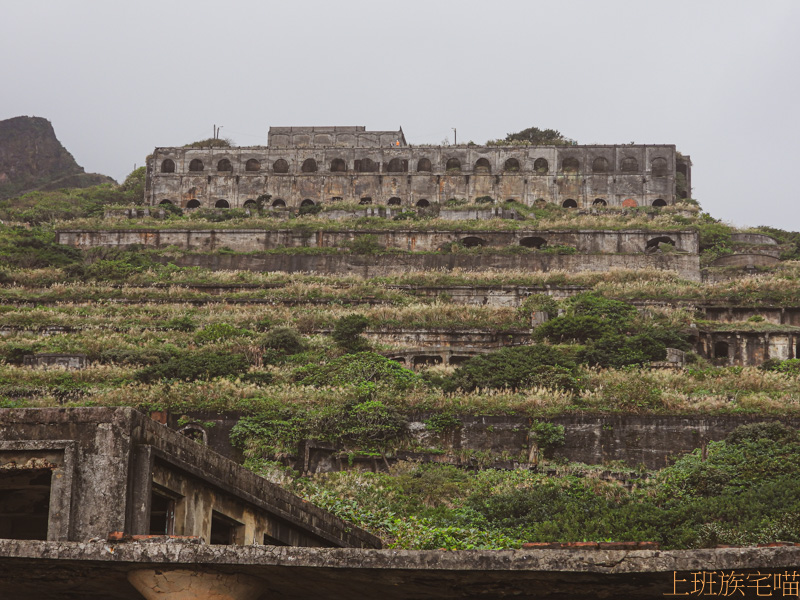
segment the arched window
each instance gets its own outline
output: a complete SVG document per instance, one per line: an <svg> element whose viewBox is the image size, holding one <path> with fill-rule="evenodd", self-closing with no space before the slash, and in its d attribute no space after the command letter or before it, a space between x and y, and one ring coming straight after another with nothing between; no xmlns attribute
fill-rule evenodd
<svg viewBox="0 0 800 600"><path fill-rule="evenodd" d="M249 199L244 202L244 208L252 209L257 207L257 205L256 201L252 199Z"/></svg>
<svg viewBox="0 0 800 600"><path fill-rule="evenodd" d="M601 207L606 206L607 206L607 201L604 199L600 198L596 198L593 202L593 206Z"/></svg>
<svg viewBox="0 0 800 600"><path fill-rule="evenodd" d="M372 203L372 198L370 197L362 197L359 202L360 205L371 205Z"/></svg>
<svg viewBox="0 0 800 600"><path fill-rule="evenodd" d="M659 157L654 159L651 164L651 173L653 177L666 177L668 168L667 159Z"/></svg>
<svg viewBox="0 0 800 600"><path fill-rule="evenodd" d="M172 205L173 203L168 199L162 199L159 204L162 205Z"/></svg>
<svg viewBox="0 0 800 600"><path fill-rule="evenodd" d="M401 204L401 198L397 197L393 197L388 200L388 205L391 206L400 206Z"/></svg>
<svg viewBox="0 0 800 600"><path fill-rule="evenodd" d="M562 207L567 208L577 208L577 202L573 199L567 199L562 203Z"/></svg>
<svg viewBox="0 0 800 600"><path fill-rule="evenodd" d="M343 197L341 197L335 196L331 198L331 202L335 203L337 202L341 202L343 201Z"/></svg>
<svg viewBox="0 0 800 600"><path fill-rule="evenodd" d="M190 162L189 169L190 172L200 172L204 170L203 162L199 159L194 159Z"/></svg>
<svg viewBox="0 0 800 600"><path fill-rule="evenodd" d="M603 157L598 157L593 160L592 167L592 171L595 173L604 173L608 172L608 161Z"/></svg>
<svg viewBox="0 0 800 600"><path fill-rule="evenodd" d="M408 172L408 161L403 159L398 158L394 158L389 161L387 168L387 172Z"/></svg>
<svg viewBox="0 0 800 600"><path fill-rule="evenodd" d="M342 158L337 158L332 160L330 167L330 172L347 172L347 167L346 163Z"/></svg>
<svg viewBox="0 0 800 600"><path fill-rule="evenodd" d="M317 172L317 164L315 160L311 158L304 160L301 168L301 172L306 173Z"/></svg>
<svg viewBox="0 0 800 600"><path fill-rule="evenodd" d="M189 209L198 208L202 205L201 204L197 199L192 199L187 202L186 207L187 208Z"/></svg>
<svg viewBox="0 0 800 600"><path fill-rule="evenodd" d="M674 248L675 246L675 242L672 238L665 236L659 236L651 239L647 242L645 250L647 253L651 253L658 252L662 244L668 245Z"/></svg>
<svg viewBox="0 0 800 600"><path fill-rule="evenodd" d="M426 208L430 206L430 202L426 199L421 199L416 202L416 206L420 208Z"/></svg>
<svg viewBox="0 0 800 600"><path fill-rule="evenodd" d="M230 160L226 158L219 161L217 166L217 170L220 171L233 171L232 166Z"/></svg>
<svg viewBox="0 0 800 600"><path fill-rule="evenodd" d="M245 171L250 172L255 172L260 171L261 167L261 162L256 159L248 159L245 166Z"/></svg>
<svg viewBox="0 0 800 600"><path fill-rule="evenodd" d="M284 200L279 198L273 201L271 205L274 208L285 208L286 204Z"/></svg>
<svg viewBox="0 0 800 600"><path fill-rule="evenodd" d="M362 159L356 159L354 162L354 170L357 172L378 172L379 168L379 164L369 158L364 158Z"/></svg>
<svg viewBox="0 0 800 600"><path fill-rule="evenodd" d="M714 358L729 358L729 344L724 341L719 341L714 344Z"/></svg>
<svg viewBox="0 0 800 600"><path fill-rule="evenodd" d="M161 163L161 167L160 169L161 173L175 173L175 162L171 159L166 159Z"/></svg>
<svg viewBox="0 0 800 600"><path fill-rule="evenodd" d="M667 206L667 204L665 200L661 199L655 199L652 203L653 208L654 207L663 207Z"/></svg>
<svg viewBox="0 0 800 600"><path fill-rule="evenodd" d="M446 165L446 171L461 171L461 161L456 158L452 158L447 160Z"/></svg>
<svg viewBox="0 0 800 600"><path fill-rule="evenodd" d="M537 158L534 163L534 171L538 174L547 174L549 171L549 164L547 160L543 158Z"/></svg>
<svg viewBox="0 0 800 600"><path fill-rule="evenodd" d="M520 245L524 247L531 248L539 249L543 248L547 245L546 240L540 237L525 237L520 240Z"/></svg>
<svg viewBox="0 0 800 600"><path fill-rule="evenodd" d="M428 158L423 158L418 161L417 168L417 172L432 172L432 167L431 162Z"/></svg>
<svg viewBox="0 0 800 600"><path fill-rule="evenodd" d="M504 166L504 170L511 172L516 172L520 170L520 166L519 161L515 158L510 158L505 161Z"/></svg>
<svg viewBox="0 0 800 600"><path fill-rule="evenodd" d="M631 157L626 157L621 161L620 170L623 172L636 172L639 170L638 166L638 162L635 158Z"/></svg>
<svg viewBox="0 0 800 600"><path fill-rule="evenodd" d="M486 241L482 238L474 236L469 236L460 240L461 245L467 248L480 247L486 245Z"/></svg>
<svg viewBox="0 0 800 600"><path fill-rule="evenodd" d="M215 208L219 208L224 209L230 208L230 206L227 200L223 199L218 199L215 204Z"/></svg>
<svg viewBox="0 0 800 600"><path fill-rule="evenodd" d="M566 173L578 173L580 166L578 159L574 157L568 157L563 160L562 165L562 171Z"/></svg>
<svg viewBox="0 0 800 600"><path fill-rule="evenodd" d="M481 158L476 161L474 168L475 173L479 173L487 174L491 173L491 166L489 162L486 158Z"/></svg>
<svg viewBox="0 0 800 600"><path fill-rule="evenodd" d="M284 174L289 172L289 166L287 161L283 159L277 159L273 164L273 172L275 173Z"/></svg>
<svg viewBox="0 0 800 600"><path fill-rule="evenodd" d="M305 199L301 202L300 206L303 207L310 206L314 206L315 204L313 200L309 199Z"/></svg>

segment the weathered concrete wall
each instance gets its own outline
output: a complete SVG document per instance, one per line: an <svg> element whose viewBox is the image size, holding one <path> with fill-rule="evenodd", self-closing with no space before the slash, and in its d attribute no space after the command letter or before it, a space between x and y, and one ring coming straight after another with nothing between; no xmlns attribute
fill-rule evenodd
<svg viewBox="0 0 800 600"><path fill-rule="evenodd" d="M741 424L778 420L794 427L800 427L800 419L747 416L645 416L623 415L565 415L549 419L542 419L565 427L565 445L555 450L554 456L591 465L604 465L614 461L622 461L632 468L642 464L650 470L666 467L674 457L703 447L710 441L720 441ZM521 463L527 462L530 445L529 432L533 420L527 417L462 415L458 417L460 425L453 430L440 434L428 430L424 422L431 414L425 413L411 419L408 424L409 435L419 447L464 453L464 465L470 464L470 451L488 453L498 459L510 457ZM210 442L212 449L235 458L238 454L230 445L228 434L242 414L237 411L221 414L198 411L185 414L197 423L215 423L208 431L218 430L219 435ZM325 444L309 444L309 457L298 456L297 469L306 467L311 471L326 471L339 467L331 458L337 449ZM177 428L177 416L171 414L168 421ZM373 467L365 464L365 468L380 468L383 461L374 461Z"/></svg>
<svg viewBox="0 0 800 600"><path fill-rule="evenodd" d="M763 317L764 321L775 324L795 326L800 327L800 307L779 307L773 306L753 307L731 306L699 306L695 308L702 312L704 319L709 320L729 323L746 321L752 317Z"/></svg>
<svg viewBox="0 0 800 600"><path fill-rule="evenodd" d="M778 256L765 253L738 253L736 254L722 256L714 260L711 265L715 267L746 267L769 266L776 265L779 261ZM779 254L776 250L773 254Z"/></svg>
<svg viewBox="0 0 800 600"><path fill-rule="evenodd" d="M443 270L448 271L456 269L478 271L513 269L529 271L545 271L562 270L570 272L591 271L607 271L611 269L654 269L674 271L683 278L700 281L699 259L698 255L680 254L648 255L551 255L541 254L507 255L434 254L426 255L391 255L363 256L346 254L334 255L284 255L280 254L250 255L206 254L202 255L188 255L169 260L179 266L194 266L218 270L239 270L297 272L313 272L327 274L347 274L367 278L406 273L410 271Z"/></svg>
<svg viewBox="0 0 800 600"><path fill-rule="evenodd" d="M83 248L139 245L158 248L173 246L181 249L210 252L224 248L241 252L265 251L286 248L345 248L354 240L365 235L372 235L383 248L409 251L436 251L449 244L460 242L468 246L506 247L519 246L527 247L572 246L581 253L634 254L647 252L663 238L674 242L677 251L697 255L699 245L697 232L692 230L663 232L640 230L565 230L474 231L362 230L309 232L290 230L269 231L257 229L223 229L218 230L63 230L56 233L57 243Z"/></svg>
<svg viewBox="0 0 800 600"><path fill-rule="evenodd" d="M473 200L481 196L490 196L499 202L512 199L530 205L539 200L560 204L572 200L577 208L599 204L614 206L644 206L675 203L676 154L674 145L484 147L480 146L425 146L405 147L387 143L380 147L323 147L309 137L303 147L297 147L297 140L286 140L285 147L193 148L156 148L147 166L147 203L155 205L165 201L184 208L192 201L192 206L213 207L222 199L231 207L240 207L264 194L291 207L299 207L303 202L317 204L340 200L356 202L369 197L374 204L385 205L395 198L404 206L442 203L453 197Z"/></svg>
<svg viewBox="0 0 800 600"><path fill-rule="evenodd" d="M787 326L786 331L753 332L749 331L700 331L695 347L696 352L722 366L757 366L769 359L784 360L796 358L800 358L800 331Z"/></svg>

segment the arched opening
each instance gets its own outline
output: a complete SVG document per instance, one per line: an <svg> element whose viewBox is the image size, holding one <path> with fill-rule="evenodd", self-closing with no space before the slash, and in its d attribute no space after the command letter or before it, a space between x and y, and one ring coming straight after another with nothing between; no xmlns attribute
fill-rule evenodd
<svg viewBox="0 0 800 600"><path fill-rule="evenodd" d="M198 208L202 205L201 204L197 199L192 199L187 202L186 207L186 208L191 209Z"/></svg>
<svg viewBox="0 0 800 600"><path fill-rule="evenodd" d="M666 177L668 168L667 160L663 158L659 157L654 159L651 164L651 173L653 177Z"/></svg>
<svg viewBox="0 0 800 600"><path fill-rule="evenodd" d="M546 240L541 237L531 236L520 239L520 246L528 248L540 249L546 247L547 243Z"/></svg>
<svg viewBox="0 0 800 600"><path fill-rule="evenodd" d="M669 237L665 236L659 236L651 239L647 242L645 250L647 253L651 253L658 252L661 244L666 244L674 248L675 246L675 240Z"/></svg>
<svg viewBox="0 0 800 600"><path fill-rule="evenodd" d="M414 367L428 366L432 366L442 364L442 360L441 356L435 355L420 355L414 357L413 362Z"/></svg>
<svg viewBox="0 0 800 600"><path fill-rule="evenodd" d="M475 236L468 236L460 240L461 245L467 248L481 247L486 245L486 240Z"/></svg>
<svg viewBox="0 0 800 600"><path fill-rule="evenodd" d="M446 171L461 171L461 161L456 158L449 158L446 163Z"/></svg>
<svg viewBox="0 0 800 600"><path fill-rule="evenodd" d="M517 200L513 198L509 198L505 200L506 205L507 204L512 203L517 201Z"/></svg>
<svg viewBox="0 0 800 600"><path fill-rule="evenodd" d="M505 161L504 166L504 170L510 172L516 172L520 170L520 166L519 161L515 158L510 158Z"/></svg>
<svg viewBox="0 0 800 600"><path fill-rule="evenodd" d="M178 430L179 433L188 438L203 445L207 445L207 432L199 423L191 423L185 425Z"/></svg>
<svg viewBox="0 0 800 600"><path fill-rule="evenodd" d="M368 158L363 158L354 160L354 171L359 172L377 172L379 169L379 164L376 162Z"/></svg>
<svg viewBox="0 0 800 600"><path fill-rule="evenodd" d="M574 157L568 157L563 160L562 165L562 171L565 173L578 173L580 166L578 159Z"/></svg>
<svg viewBox="0 0 800 600"><path fill-rule="evenodd" d="M272 202L271 206L274 208L285 208L286 204L284 200L282 199L276 199Z"/></svg>
<svg viewBox="0 0 800 600"><path fill-rule="evenodd" d="M635 158L631 157L625 157L621 162L620 168L622 172L638 172L638 162Z"/></svg>
<svg viewBox="0 0 800 600"><path fill-rule="evenodd" d="M626 198L622 203L622 207L625 208L634 208L638 207L638 204L636 200L632 198Z"/></svg>
<svg viewBox="0 0 800 600"><path fill-rule="evenodd" d="M159 204L162 205L172 205L173 203L168 199L162 199Z"/></svg>
<svg viewBox="0 0 800 600"><path fill-rule="evenodd" d="M388 200L388 205L391 206L400 206L401 204L401 198L397 197L393 197Z"/></svg>
<svg viewBox="0 0 800 600"><path fill-rule="evenodd" d="M332 203L341 202L343 201L343 197L342 197L335 196L331 198L331 201Z"/></svg>
<svg viewBox="0 0 800 600"><path fill-rule="evenodd" d="M398 158L394 158L389 161L387 168L387 172L408 172L408 161L403 159Z"/></svg>
<svg viewBox="0 0 800 600"><path fill-rule="evenodd" d="M416 202L416 206L420 208L425 208L430 207L430 202L426 199L421 199Z"/></svg>
<svg viewBox="0 0 800 600"><path fill-rule="evenodd" d="M223 199L218 199L215 204L215 208L224 209L230 208L229 202L227 200Z"/></svg>
<svg viewBox="0 0 800 600"><path fill-rule="evenodd" d="M300 207L314 206L315 204L313 200L309 199L305 199L301 202Z"/></svg>
<svg viewBox="0 0 800 600"><path fill-rule="evenodd" d="M313 159L309 158L304 161L301 167L301 172L306 173L317 172L317 162Z"/></svg>
<svg viewBox="0 0 800 600"><path fill-rule="evenodd" d="M534 200L533 205L538 208L542 208L546 206L547 204L546 200L543 198L538 198Z"/></svg>
<svg viewBox="0 0 800 600"><path fill-rule="evenodd" d="M729 358L729 344L724 341L719 341L714 344L714 358Z"/></svg>
<svg viewBox="0 0 800 600"><path fill-rule="evenodd" d="M337 158L332 160L330 167L330 172L346 172L347 170L346 162L343 159Z"/></svg>
<svg viewBox="0 0 800 600"><path fill-rule="evenodd" d="M256 159L248 159L245 166L245 171L250 172L255 172L260 171L261 167L261 162Z"/></svg>
<svg viewBox="0 0 800 600"><path fill-rule="evenodd" d="M593 160L592 167L592 171L595 173L604 173L608 172L608 161L603 157L598 157Z"/></svg>
<svg viewBox="0 0 800 600"><path fill-rule="evenodd" d="M164 159L166 160L162 161L160 169L161 173L175 173L175 164L173 160L169 159Z"/></svg>
<svg viewBox="0 0 800 600"><path fill-rule="evenodd" d="M661 199L655 199L652 203L653 208L654 207L663 207L667 206L667 204L665 200Z"/></svg>
<svg viewBox="0 0 800 600"><path fill-rule="evenodd" d="M203 162L199 159L194 159L190 162L189 169L190 172L200 172L204 170Z"/></svg>
<svg viewBox="0 0 800 600"><path fill-rule="evenodd" d="M487 174L491 173L491 165L489 161L485 158L481 158L476 161L474 168L474 172L477 174Z"/></svg>
<svg viewBox="0 0 800 600"><path fill-rule="evenodd" d="M577 208L578 205L575 199L567 199L562 203L562 207L567 208Z"/></svg>
<svg viewBox="0 0 800 600"><path fill-rule="evenodd" d="M534 171L538 174L547 174L549 171L549 164L547 160L543 158L537 158L534 163Z"/></svg>
<svg viewBox="0 0 800 600"><path fill-rule="evenodd" d="M225 159L220 160L217 165L217 170L220 171L232 171L232 165L229 159L225 158Z"/></svg>
<svg viewBox="0 0 800 600"><path fill-rule="evenodd" d="M607 206L607 201L604 199L600 198L596 198L593 202L593 206L598 207L603 207Z"/></svg>
<svg viewBox="0 0 800 600"><path fill-rule="evenodd" d="M417 172L432 172L432 167L431 162L428 158L423 158L418 161L417 168Z"/></svg>
<svg viewBox="0 0 800 600"><path fill-rule="evenodd" d="M370 197L362 197L359 202L360 205L371 205L372 203L372 198Z"/></svg>
<svg viewBox="0 0 800 600"><path fill-rule="evenodd" d="M249 199L244 202L244 208L249 209L253 209L257 207L257 205L256 201L252 199Z"/></svg>
<svg viewBox="0 0 800 600"><path fill-rule="evenodd" d="M288 173L289 171L289 165L287 161L283 159L277 159L273 164L273 172L281 174Z"/></svg>

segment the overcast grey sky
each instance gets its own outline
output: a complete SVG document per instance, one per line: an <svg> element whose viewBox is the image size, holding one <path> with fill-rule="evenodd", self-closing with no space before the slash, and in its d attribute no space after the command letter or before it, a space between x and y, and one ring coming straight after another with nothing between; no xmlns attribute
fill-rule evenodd
<svg viewBox="0 0 800 600"><path fill-rule="evenodd" d="M546 1L306 1L208 0L176 1L0 0L0 119L33 114L50 119L60 140L87 171L105 173L121 181L156 146L179 145L211 136L214 123L239 145L264 145L269 125L364 125L369 129L403 128L410 143L441 143L457 127L459 140L481 143L530 126L554 128L582 143L673 143L693 160L694 195L712 215L738 225L764 224L800 231L800 194L793 186L800 159L800 0Z"/></svg>

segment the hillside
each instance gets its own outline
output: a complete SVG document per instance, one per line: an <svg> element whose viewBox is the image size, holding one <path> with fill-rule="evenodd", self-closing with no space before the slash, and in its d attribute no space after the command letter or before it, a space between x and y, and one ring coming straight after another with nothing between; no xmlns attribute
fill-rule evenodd
<svg viewBox="0 0 800 600"><path fill-rule="evenodd" d="M0 200L10 198L28 191L39 190L50 190L60 188L81 188L115 181L109 177L98 174L86 173L59 141L56 136L52 125L46 118L21 116L0 121Z"/></svg>
<svg viewBox="0 0 800 600"><path fill-rule="evenodd" d="M268 208L185 210L142 206L144 174L141 168L120 185L31 193L0 204L0 315L0 406L132 406L382 537L388 546L411 548L519 547L524 541L654 540L671 549L800 539L797 496L800 411L800 257L797 233L759 228L739 231L710 217L691 202L665 207L574 209L506 203L515 218L475 218L480 208L453 201L439 207L390 213L332 203L307 212ZM328 259L326 270L301 272L306 259ZM396 267L378 276L361 267L379 263ZM267 271L264 261L278 257L287 268ZM673 267L692 259L688 277ZM599 269L613 258L621 267Z"/></svg>

